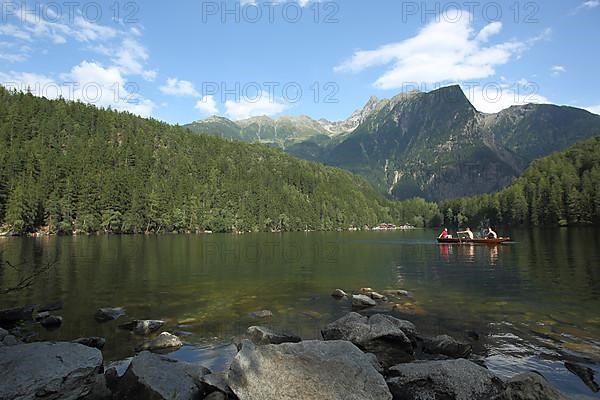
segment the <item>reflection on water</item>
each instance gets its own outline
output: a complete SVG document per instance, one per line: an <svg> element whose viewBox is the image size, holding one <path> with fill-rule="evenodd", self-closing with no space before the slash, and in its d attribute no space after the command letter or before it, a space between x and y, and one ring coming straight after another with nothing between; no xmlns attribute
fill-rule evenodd
<svg viewBox="0 0 600 400"><path fill-rule="evenodd" d="M265 324L291 330L306 339L319 338L321 327L351 310L349 302L334 300L329 294L335 287L350 291L369 286L381 291L403 289L411 291L411 297L391 297L391 302L368 312L385 312L412 320L423 333L449 333L467 341L469 331L476 331L482 339L475 343L475 352L495 371L505 376L531 369L540 371L565 392L589 396L589 389L561 365L564 359L580 361L600 372L594 363L600 361L600 235L593 228L502 232L514 238L515 243L498 246L463 244L436 244L434 231L321 233L181 236L104 236L98 237L0 238L3 257L21 268L0 270L0 287L8 287L54 258L59 262L28 290L0 297L0 307L48 303L62 298L66 305L59 313L66 320L61 328L51 332L35 327L40 338L62 340L85 336L102 336L106 338L105 358L110 361L128 358L142 339L115 327L127 319L165 319L167 329L180 335L186 346L170 356L212 365L216 370L225 368L234 351L229 344L231 338L254 324ZM100 325L93 318L94 310L109 306L124 306L128 315L121 320ZM250 313L266 309L272 311L273 318L257 321Z"/></svg>

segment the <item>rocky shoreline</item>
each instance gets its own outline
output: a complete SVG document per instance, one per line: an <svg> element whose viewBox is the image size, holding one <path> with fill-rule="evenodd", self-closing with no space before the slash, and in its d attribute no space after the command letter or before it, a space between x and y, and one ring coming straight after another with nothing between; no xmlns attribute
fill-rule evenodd
<svg viewBox="0 0 600 400"><path fill-rule="evenodd" d="M183 346L179 338L163 329L164 322L157 320L132 320L118 326L147 339L136 352L125 372L120 376L115 368L106 369L101 350L106 342L101 338L82 338L69 342L40 342L26 343L27 339L18 335L18 327L10 331L0 328L0 399L234 399L247 400L294 399L501 400L561 400L567 398L550 385L542 375L532 371L504 380L490 372L476 357L471 359L472 345L447 335L423 336L412 322L384 314L362 315L353 311L321 328L322 340L303 340L298 336L266 326L251 326L245 334L233 339L237 353L226 372L214 373L201 365L173 360L164 354ZM62 305L58 303L35 309L31 307L0 311L0 324L34 318L53 326L63 321L48 313ZM352 301L354 311L360 311L386 300L384 296L366 287L353 295L338 289L331 296ZM94 315L99 324L124 316L122 308L103 308ZM577 364L569 363L568 369L595 386L593 374Z"/></svg>

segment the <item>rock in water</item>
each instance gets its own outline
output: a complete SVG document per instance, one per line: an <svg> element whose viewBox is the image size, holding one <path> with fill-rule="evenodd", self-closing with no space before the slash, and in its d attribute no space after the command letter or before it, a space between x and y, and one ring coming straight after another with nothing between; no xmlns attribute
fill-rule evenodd
<svg viewBox="0 0 600 400"><path fill-rule="evenodd" d="M56 302L45 305L38 308L37 311L41 313L42 312L55 311L60 310L62 309L64 305L62 301L56 301Z"/></svg>
<svg viewBox="0 0 600 400"><path fill-rule="evenodd" d="M2 328L0 328L0 341L2 341L8 334L9 336L9 332Z"/></svg>
<svg viewBox="0 0 600 400"><path fill-rule="evenodd" d="M101 308L95 313L94 317L97 321L101 323L111 321L116 319L124 315L125 315L125 310L120 307L115 308Z"/></svg>
<svg viewBox="0 0 600 400"><path fill-rule="evenodd" d="M352 298L352 306L357 307L364 307L375 306L377 305L376 301L369 297L365 295L353 295Z"/></svg>
<svg viewBox="0 0 600 400"><path fill-rule="evenodd" d="M118 326L120 328L125 329L131 331L135 334L140 335L148 335L159 330L165 323L165 321L159 320L135 320Z"/></svg>
<svg viewBox="0 0 600 400"><path fill-rule="evenodd" d="M202 386L199 379L211 371L201 366L178 361L144 351L133 358L126 372L119 381L115 398L120 399L174 399L189 400L203 397Z"/></svg>
<svg viewBox="0 0 600 400"><path fill-rule="evenodd" d="M502 381L486 369L472 362L462 359L456 360L421 362L417 362L406 364L401 364L393 367L388 371L392 378L388 379L388 385L395 399L410 400L491 400L501 393L503 386Z"/></svg>
<svg viewBox="0 0 600 400"><path fill-rule="evenodd" d="M339 299L347 297L347 293L340 289L336 289L331 295L333 297Z"/></svg>
<svg viewBox="0 0 600 400"><path fill-rule="evenodd" d="M263 345L269 344L294 343L300 342L301 338L297 336L290 333L277 331L273 330L269 328L257 326L252 326L248 328L247 333L250 339L254 344Z"/></svg>
<svg viewBox="0 0 600 400"><path fill-rule="evenodd" d="M253 318L258 319L270 318L274 315L273 314L270 310L262 310L260 311L253 312L249 315Z"/></svg>
<svg viewBox="0 0 600 400"><path fill-rule="evenodd" d="M59 316L48 315L40 320L40 324L44 327L48 329L57 328L62 325L63 318Z"/></svg>
<svg viewBox="0 0 600 400"><path fill-rule="evenodd" d="M571 372L576 375L595 393L599 392L600 388L598 384L594 381L594 372L592 369L583 366L576 363L570 362L565 362L564 364L567 369Z"/></svg>
<svg viewBox="0 0 600 400"><path fill-rule="evenodd" d="M447 335L440 335L432 338L425 338L423 342L423 350L430 354L440 354L452 358L466 358L472 352L472 347L470 344L462 343Z"/></svg>
<svg viewBox="0 0 600 400"><path fill-rule="evenodd" d="M96 391L99 381L103 381L102 368L103 363L101 351L73 343L62 343L40 342L0 348L0 399L35 399L39 398L48 399L78 399Z"/></svg>
<svg viewBox="0 0 600 400"><path fill-rule="evenodd" d="M104 338L98 337L92 337L88 338L79 338L72 341L74 343L78 343L88 347L95 348L101 350L104 348L106 341Z"/></svg>
<svg viewBox="0 0 600 400"><path fill-rule="evenodd" d="M568 400L548 383L544 377L536 373L530 372L528 373L520 374L510 379L506 384L506 388L502 394L494 400Z"/></svg>
<svg viewBox="0 0 600 400"><path fill-rule="evenodd" d="M136 349L136 351L148 350L151 351L169 350L171 349L175 350L183 345L181 341L178 337L167 332L163 332L154 339L149 342L143 344Z"/></svg>
<svg viewBox="0 0 600 400"><path fill-rule="evenodd" d="M384 367L389 367L399 363L413 360L414 349L413 343L416 333L416 327L408 321L404 321L387 315L377 314L368 318L357 313L352 312L328 325L321 332L325 340L349 340L364 351L375 354Z"/></svg>
<svg viewBox="0 0 600 400"><path fill-rule="evenodd" d="M295 400L299 399L358 400L368 399L375 400L392 399L391 395L382 376L376 371L368 357L349 341L309 341L276 345L256 346L249 341L244 341L242 348L233 361L228 372L227 379L230 387L240 400Z"/></svg>
<svg viewBox="0 0 600 400"><path fill-rule="evenodd" d="M26 306L10 309L0 310L0 325L10 325L20 321L28 321L32 320L32 317L34 306Z"/></svg>

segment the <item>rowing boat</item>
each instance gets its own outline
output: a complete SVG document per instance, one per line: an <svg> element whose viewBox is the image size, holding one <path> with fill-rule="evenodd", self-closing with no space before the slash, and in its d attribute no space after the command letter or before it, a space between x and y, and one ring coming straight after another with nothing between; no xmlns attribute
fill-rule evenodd
<svg viewBox="0 0 600 400"><path fill-rule="evenodd" d="M504 243L510 241L511 239L507 237L498 237L500 238L492 239L479 238L471 239L447 238L439 238L436 240L440 243L452 244L455 243L465 243L484 244L495 245Z"/></svg>

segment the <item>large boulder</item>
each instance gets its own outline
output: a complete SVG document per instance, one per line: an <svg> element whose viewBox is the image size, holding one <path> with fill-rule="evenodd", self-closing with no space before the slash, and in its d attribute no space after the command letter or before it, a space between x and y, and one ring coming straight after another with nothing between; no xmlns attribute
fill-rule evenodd
<svg viewBox="0 0 600 400"><path fill-rule="evenodd" d="M119 328L131 331L132 332L137 335L148 335L152 333L157 331L165 325L165 321L159 320L135 320L119 325Z"/></svg>
<svg viewBox="0 0 600 400"><path fill-rule="evenodd" d="M126 372L119 381L114 398L119 399L138 399L143 400L148 399L153 400L172 399L183 400L200 398L204 395L203 388L200 378L211 372L207 369L198 365L178 361L159 355L144 351L133 358Z"/></svg>
<svg viewBox="0 0 600 400"><path fill-rule="evenodd" d="M503 393L493 400L569 400L551 386L544 377L537 373L529 372L528 373L520 374L513 377L506 383L506 387Z"/></svg>
<svg viewBox="0 0 600 400"><path fill-rule="evenodd" d="M259 345L288 343L296 343L301 341L301 338L299 336L289 333L281 331L277 331L266 327L258 326L252 326L248 328L247 333L248 338L254 343Z"/></svg>
<svg viewBox="0 0 600 400"><path fill-rule="evenodd" d="M376 371L368 357L349 341L309 341L276 345L257 346L249 341L244 341L242 348L233 361L228 372L227 378L229 386L240 400L272 400L321 399L336 400L391 399L391 395L382 376Z"/></svg>
<svg viewBox="0 0 600 400"><path fill-rule="evenodd" d="M503 388L502 381L486 369L468 360L460 359L454 360L419 362L398 365L390 368L389 373L392 377L388 379L388 385L395 399L410 400L490 400L501 393Z"/></svg>
<svg viewBox="0 0 600 400"><path fill-rule="evenodd" d="M167 332L163 332L152 340L148 342L144 343L136 348L136 351L141 351L146 350L153 351L157 351L174 350L181 347L183 345L181 341L178 337Z"/></svg>
<svg viewBox="0 0 600 400"><path fill-rule="evenodd" d="M378 314L368 317L352 312L323 328L322 335L325 340L349 340L364 351L375 354L384 367L389 367L399 363L412 361L414 357L414 349L413 342L416 332L415 326L408 321L400 320L389 315Z"/></svg>
<svg viewBox="0 0 600 400"><path fill-rule="evenodd" d="M438 336L423 339L423 351L430 354L438 354L453 358L467 358L472 351L472 346L469 344L460 342L448 335L438 335Z"/></svg>
<svg viewBox="0 0 600 400"><path fill-rule="evenodd" d="M0 399L78 399L99 391L98 385L102 383L104 378L102 374L103 362L101 351L77 344L69 343L37 342L39 343L21 344L16 346L0 348Z"/></svg>

